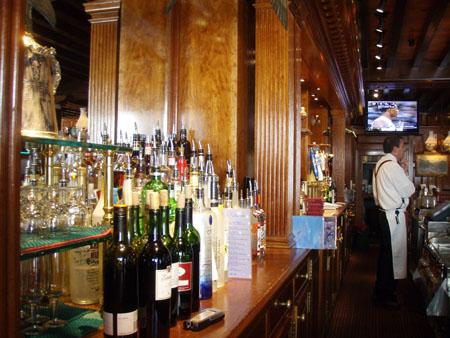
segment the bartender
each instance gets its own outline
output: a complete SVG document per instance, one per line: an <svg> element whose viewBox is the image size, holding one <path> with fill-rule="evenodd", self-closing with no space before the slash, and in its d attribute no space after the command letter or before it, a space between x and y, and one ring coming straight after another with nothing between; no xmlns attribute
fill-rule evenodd
<svg viewBox="0 0 450 338"><path fill-rule="evenodd" d="M409 198L415 191L414 185L407 175L407 162L404 157L406 147L403 139L398 136L389 136L384 140L383 147L385 154L378 162L373 173L373 185L375 202L379 209L378 216L380 228L380 247L376 282L374 292L374 300L382 306L396 310L400 308L395 292L397 285L397 280L407 278L407 233L405 211L409 203Z"/></svg>

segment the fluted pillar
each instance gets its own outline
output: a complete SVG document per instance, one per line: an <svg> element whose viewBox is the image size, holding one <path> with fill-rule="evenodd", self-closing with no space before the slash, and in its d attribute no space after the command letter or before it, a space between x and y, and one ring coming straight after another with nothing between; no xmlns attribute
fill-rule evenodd
<svg viewBox="0 0 450 338"><path fill-rule="evenodd" d="M90 58L89 91L89 97L88 112L89 122L88 129L91 142L101 143L101 133L105 124L112 140L115 141L115 135L117 119L118 67L118 40L119 16L121 4L121 0L98 0L85 3L85 10L91 17L91 27Z"/></svg>
<svg viewBox="0 0 450 338"><path fill-rule="evenodd" d="M332 151L334 155L333 162L333 173L332 175L335 182L336 187L337 191L337 201L344 201L345 172L346 164L345 166L346 154L346 139L345 130L346 122L345 111L341 110L331 110L332 120L332 125L331 129L332 141Z"/></svg>
<svg viewBox="0 0 450 338"><path fill-rule="evenodd" d="M270 2L261 0L255 2L256 18L255 110L255 169L257 179L261 186L262 198L262 206L265 210L267 215L267 248L271 250L288 249L292 244L292 217L298 204L298 193L297 189L300 185L300 92L300 71L299 40L300 31L289 12L289 22L287 32L283 27L272 8Z"/></svg>

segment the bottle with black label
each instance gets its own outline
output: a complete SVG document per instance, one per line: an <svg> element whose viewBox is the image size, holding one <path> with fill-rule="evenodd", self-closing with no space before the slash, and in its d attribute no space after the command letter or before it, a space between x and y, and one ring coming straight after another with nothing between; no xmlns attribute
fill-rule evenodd
<svg viewBox="0 0 450 338"><path fill-rule="evenodd" d="M149 197L148 240L141 252L138 258L138 273L139 277L138 282L139 287L138 291L139 297L139 337L169 337L170 327L171 285L171 259L170 252L161 240L160 225L160 213L159 192L149 191L148 195Z"/></svg>
<svg viewBox="0 0 450 338"><path fill-rule="evenodd" d="M114 208L114 226L113 239L109 247L105 250L103 271L104 287L103 293L104 297L103 315L104 323L104 333L105 337L137 337L138 325L138 304L137 281L137 257L135 252L129 243L127 231L127 205L116 205Z"/></svg>

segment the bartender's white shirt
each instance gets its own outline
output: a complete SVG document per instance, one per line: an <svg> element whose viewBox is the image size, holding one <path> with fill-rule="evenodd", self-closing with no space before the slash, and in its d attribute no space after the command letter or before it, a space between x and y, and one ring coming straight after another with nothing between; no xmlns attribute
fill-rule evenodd
<svg viewBox="0 0 450 338"><path fill-rule="evenodd" d="M385 210L394 210L398 208L405 209L409 203L408 197L412 195L415 191L415 186L404 172L403 168L399 165L395 156L390 153L383 156L378 162L373 173L373 189L375 201L378 206ZM391 161L384 163L380 168L380 164L387 160ZM377 174L375 178L375 173Z"/></svg>

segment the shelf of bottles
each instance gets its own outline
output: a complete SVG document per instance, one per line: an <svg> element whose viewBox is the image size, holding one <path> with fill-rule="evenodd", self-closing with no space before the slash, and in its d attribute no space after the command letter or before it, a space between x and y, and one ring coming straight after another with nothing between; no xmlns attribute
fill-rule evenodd
<svg viewBox="0 0 450 338"><path fill-rule="evenodd" d="M106 335L125 335L154 330L160 336L169 336L168 330L179 320L186 319L200 309L200 300L212 298L215 291L228 281L228 249L229 227L227 218L223 209L246 209L250 239L248 249L254 261L265 256L265 214L260 204L258 182L247 176L240 190L232 164L228 159L224 188L219 188L219 177L214 170L212 151L209 144L204 148L200 141L187 141L187 132L182 124L179 137L173 129L164 140L157 124L151 136L135 131L130 140L119 131L118 146L108 144L106 135L102 145L69 140L23 137L26 162L21 193L22 264L26 266L56 257L56 253L69 249L66 261L71 289L62 294L76 304L98 304L103 299L103 321ZM158 318L158 322L143 326L146 321L137 321L140 317ZM104 247L96 244L108 239L108 245ZM114 330L115 318L122 323ZM33 241L41 243L34 246Z"/></svg>

